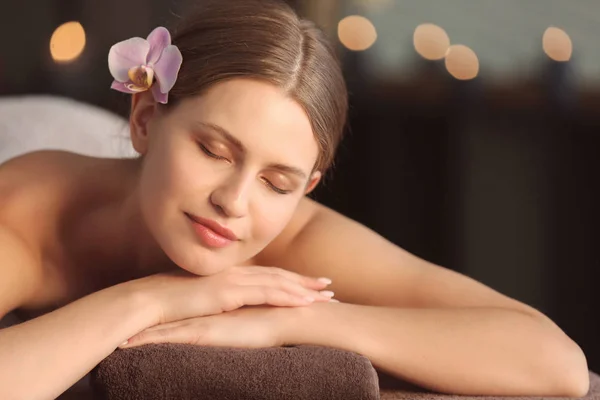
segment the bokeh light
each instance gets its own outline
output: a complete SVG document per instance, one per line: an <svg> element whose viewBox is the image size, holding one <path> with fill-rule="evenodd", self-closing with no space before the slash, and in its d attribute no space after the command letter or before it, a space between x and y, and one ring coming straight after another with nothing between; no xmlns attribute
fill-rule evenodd
<svg viewBox="0 0 600 400"><path fill-rule="evenodd" d="M461 80L469 80L474 78L478 75L479 69L479 61L477 56L473 50L466 46L458 44L460 45L451 45L448 49L445 59L445 65L449 73L455 78Z"/></svg>
<svg viewBox="0 0 600 400"><path fill-rule="evenodd" d="M568 34L563 30L556 27L548 27L544 33L542 41L544 51L548 57L556 61L563 62L569 61L572 55L573 47L572 42Z"/></svg>
<svg viewBox="0 0 600 400"><path fill-rule="evenodd" d="M344 17L338 24L338 36L341 43L350 50L357 51L363 51L371 47L375 42L377 38L377 33L375 27L367 18L356 15Z"/></svg>
<svg viewBox="0 0 600 400"><path fill-rule="evenodd" d="M413 37L413 41L415 49L422 57L428 60L439 60L444 58L450 46L450 40L448 35L444 29L434 24L426 23L418 26L415 30Z"/></svg>
<svg viewBox="0 0 600 400"><path fill-rule="evenodd" d="M86 41L85 31L80 23L75 21L71 21L60 25L54 32L50 40L50 50L52 58L57 62L68 62L74 60L81 54L84 49Z"/></svg>

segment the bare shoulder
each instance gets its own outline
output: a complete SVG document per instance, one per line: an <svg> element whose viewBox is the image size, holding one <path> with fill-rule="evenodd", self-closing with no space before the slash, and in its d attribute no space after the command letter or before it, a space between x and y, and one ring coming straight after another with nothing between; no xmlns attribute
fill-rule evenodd
<svg viewBox="0 0 600 400"><path fill-rule="evenodd" d="M326 210L327 208L306 196L301 199L301 200L293 216L282 232L259 253L253 260L254 263L262 265L277 265L282 259L282 255L286 253L294 241L315 216L318 212Z"/></svg>
<svg viewBox="0 0 600 400"><path fill-rule="evenodd" d="M265 249L261 264L278 266L304 275L315 276L326 276L334 281L330 288L334 291L338 300L349 303L381 306L426 308L467 307L479 307L483 306L513 309L546 319L535 309L508 297L483 284L452 270L432 263L405 250L366 226L327 207L307 199L303 201L289 225L276 240Z"/></svg>
<svg viewBox="0 0 600 400"><path fill-rule="evenodd" d="M74 172L82 169L87 162L85 156L58 150L43 150L29 153L10 159L0 165L0 314L4 314L28 303L45 291L49 284L45 273L44 252L47 236L54 231L53 227L66 200L65 186L72 185Z"/></svg>
<svg viewBox="0 0 600 400"><path fill-rule="evenodd" d="M40 260L39 253L33 248L17 233L6 226L0 225L0 318L23 305L33 296L36 288L40 284L41 277Z"/></svg>
<svg viewBox="0 0 600 400"><path fill-rule="evenodd" d="M34 175L55 172L61 169L76 166L89 157L66 151L60 150L39 150L20 155L0 163L0 177L2 177L1 183L5 186L13 182L10 179L30 177Z"/></svg>
<svg viewBox="0 0 600 400"><path fill-rule="evenodd" d="M39 150L14 157L0 164L0 196L9 194L18 188L25 188L35 183L40 184L48 181L41 178L59 173L59 177L61 172L66 172L81 164L87 157L66 151L56 150Z"/></svg>
<svg viewBox="0 0 600 400"><path fill-rule="evenodd" d="M49 209L57 196L62 192L59 190L55 190L69 183L74 171L80 170L85 163L86 157L73 153L57 150L42 150L21 155L8 160L0 165L0 224L18 229L14 222L21 220L20 216L24 210L32 210L31 206L40 207L40 198L44 199L44 206Z"/></svg>

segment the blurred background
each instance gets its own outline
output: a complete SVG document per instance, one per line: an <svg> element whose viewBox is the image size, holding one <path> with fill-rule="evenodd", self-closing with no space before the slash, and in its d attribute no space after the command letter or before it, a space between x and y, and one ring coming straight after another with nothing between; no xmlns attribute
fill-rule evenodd
<svg viewBox="0 0 600 400"><path fill-rule="evenodd" d="M313 194L317 200L361 222L414 254L472 277L501 292L536 307L557 322L587 353L590 369L600 372L600 302L594 277L600 261L597 243L600 224L598 180L600 169L600 48L600 0L289 0L299 13L320 25L337 45L351 95L349 130L340 149L336 166L326 183ZM1 4L0 99L31 94L52 94L74 99L126 117L128 98L108 88L112 80L106 63L110 45L133 36L145 37L157 25L168 24L195 1L161 0L18 0Z"/></svg>

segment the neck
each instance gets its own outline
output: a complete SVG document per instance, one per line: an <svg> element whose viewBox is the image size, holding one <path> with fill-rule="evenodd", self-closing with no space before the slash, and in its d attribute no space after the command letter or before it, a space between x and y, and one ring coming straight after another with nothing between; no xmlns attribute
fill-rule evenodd
<svg viewBox="0 0 600 400"><path fill-rule="evenodd" d="M140 160L100 160L98 167L92 169L94 176L86 188L94 188L86 195L93 200L80 215L75 224L72 237L75 243L71 242L83 263L97 266L97 279L113 284L165 271L174 267L172 263L160 248L150 233L143 219L140 207L139 186Z"/></svg>

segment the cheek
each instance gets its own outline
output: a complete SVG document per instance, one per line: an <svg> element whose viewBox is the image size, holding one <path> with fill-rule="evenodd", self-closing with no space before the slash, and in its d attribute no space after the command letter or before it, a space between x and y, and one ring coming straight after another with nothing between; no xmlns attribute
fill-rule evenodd
<svg viewBox="0 0 600 400"><path fill-rule="evenodd" d="M193 182L194 160L183 152L177 150L174 146L169 143L164 143L164 147L152 154L144 171L144 177L146 181L146 187L150 193L146 193L162 199L179 195Z"/></svg>
<svg viewBox="0 0 600 400"><path fill-rule="evenodd" d="M253 218L255 222L254 227L254 238L259 241L267 243L275 239L288 224L294 213L298 202L287 201L274 199L272 202L262 204L260 208L254 213Z"/></svg>
<svg viewBox="0 0 600 400"><path fill-rule="evenodd" d="M182 185L174 160L167 151L156 151L148 154L144 164L140 184L140 199L143 211L146 217L151 217L150 225L158 223L160 225L172 216L167 215L177 209L177 200L181 195L180 193Z"/></svg>

